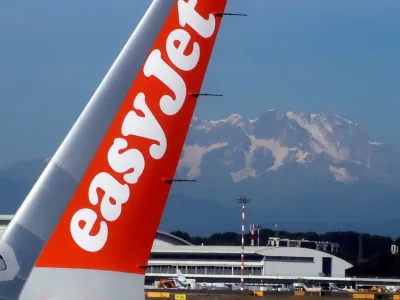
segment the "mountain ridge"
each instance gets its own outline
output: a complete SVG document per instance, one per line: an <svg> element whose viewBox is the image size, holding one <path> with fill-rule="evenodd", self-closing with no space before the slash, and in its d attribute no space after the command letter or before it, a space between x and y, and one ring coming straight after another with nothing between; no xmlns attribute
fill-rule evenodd
<svg viewBox="0 0 400 300"><path fill-rule="evenodd" d="M358 180L360 171L346 169L356 169L376 177L389 175L386 164L400 163L400 153L386 144L375 141L369 138L364 134L360 125L336 115L313 114L307 113L296 114L292 112L282 113L276 110L270 110L256 119L249 120L237 114L233 114L222 120L201 120L195 117L193 120L180 163L181 169L188 169L186 176L193 179L199 176L201 160L204 155L214 151L232 146L224 155L229 157L229 152L239 155L238 159L244 161L242 168L235 168L231 172L232 179L236 182L252 177L257 177L266 172L278 170L285 162L295 161L300 164L312 163L315 159L324 160L328 163L325 167L339 181L345 182ZM255 155L264 156L263 163L273 160L273 164L261 172L252 167L252 161ZM230 161L226 159L223 164L229 165ZM377 161L376 168L371 168ZM378 161L374 158L380 156ZM264 155L259 152L264 150Z"/></svg>
<svg viewBox="0 0 400 300"><path fill-rule="evenodd" d="M275 222L292 230L311 230L311 226L316 226L322 230L349 229L345 226L352 226L359 230L364 227L377 232L392 234L388 224L393 224L397 218L396 209L400 208L400 171L400 152L389 145L370 139L360 125L333 114L320 114L284 112L269 110L255 119L247 119L237 113L220 120L203 120L194 116L176 172L176 177L182 179L197 179L197 184L178 183L173 185L161 224L164 231L182 229L200 234L217 230L232 230L238 226L235 213L239 213L236 199L243 194L253 199L248 209L249 222L262 224ZM14 213L50 158L40 158L35 160L20 162L0 171L0 200L0 212L5 213ZM214 222L204 222L205 218Z"/></svg>

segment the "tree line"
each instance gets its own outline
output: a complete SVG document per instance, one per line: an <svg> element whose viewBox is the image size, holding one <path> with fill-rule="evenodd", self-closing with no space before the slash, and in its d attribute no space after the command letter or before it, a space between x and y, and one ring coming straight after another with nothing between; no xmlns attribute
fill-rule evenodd
<svg viewBox="0 0 400 300"><path fill-rule="evenodd" d="M276 231L269 229L260 229L260 246L266 246L269 238L277 236L281 238L296 240L307 239L305 240L338 243L340 246L338 251L335 255L342 258L354 266L347 271L347 276L388 277L400 277L400 255L391 255L391 244L400 245L400 237L395 240L387 236L373 235L351 231L346 231L328 232L323 234L319 234L315 232L298 232ZM191 236L187 233L182 231L175 231L170 233L182 238L190 242L195 245L213 245L228 246L241 245L241 234L233 232L215 233L207 237L195 236ZM248 232L245 236L246 245L250 245L250 235ZM361 237L361 257L360 254L360 235ZM255 236L255 243L257 243L257 233Z"/></svg>

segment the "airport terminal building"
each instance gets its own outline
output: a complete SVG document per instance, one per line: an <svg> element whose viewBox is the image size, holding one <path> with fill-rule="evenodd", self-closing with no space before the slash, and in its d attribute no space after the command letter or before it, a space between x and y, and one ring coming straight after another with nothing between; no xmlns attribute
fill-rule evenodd
<svg viewBox="0 0 400 300"><path fill-rule="evenodd" d="M147 265L146 278L147 283L164 278L172 277L177 274L178 269L189 278L194 278L198 281L213 281L236 282L240 280L241 268L240 253L241 255L241 246L220 246L194 245L185 240L170 234L159 231L153 244L151 255ZM330 251L323 251L315 249L305 248L301 243L306 244L310 241L291 241L272 237L265 246L245 246L245 266L244 273L247 278L252 278L257 281L271 277L299 278L310 277L345 277L346 271L353 265L334 255L335 245L329 247ZM0 216L0 236L3 231L13 216ZM321 246L322 250L328 250L326 246Z"/></svg>
<svg viewBox="0 0 400 300"><path fill-rule="evenodd" d="M179 268L188 277L202 278L211 276L233 278L240 275L241 263L240 258L241 246L201 246L193 245L182 239L163 232L158 232L157 237L154 242L150 259L148 263L147 274L147 279L157 279L175 274ZM330 253L318 250L296 246L274 246L245 246L245 275L252 277L267 277L271 276L278 277L345 277L346 270L353 266L340 258ZM277 238L271 238L269 243L277 241Z"/></svg>
<svg viewBox="0 0 400 300"><path fill-rule="evenodd" d="M245 246L245 285L263 285L267 283L290 283L302 281L306 281L313 285L326 282L332 282L349 284L354 283L373 284L400 285L400 279L392 278L368 278L346 277L346 271L353 265L334 255L338 248L337 244L326 242L321 243L303 240L291 240L275 238L270 238L266 246ZM178 269L188 278L194 279L198 282L208 282L239 283L241 276L240 246L220 246L194 245L185 240L170 234L159 231L153 244L150 258L146 267L146 285L152 285L157 280L175 277ZM13 216L0 216L0 237Z"/></svg>

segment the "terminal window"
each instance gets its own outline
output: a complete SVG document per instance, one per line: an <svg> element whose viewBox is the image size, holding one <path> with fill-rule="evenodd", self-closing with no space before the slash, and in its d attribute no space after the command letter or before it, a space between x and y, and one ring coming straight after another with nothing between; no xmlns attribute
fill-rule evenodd
<svg viewBox="0 0 400 300"><path fill-rule="evenodd" d="M298 262L309 263L313 263L314 261L314 257L303 257L285 256L265 256L265 260L268 261L278 261L283 262L281 261L288 262Z"/></svg>

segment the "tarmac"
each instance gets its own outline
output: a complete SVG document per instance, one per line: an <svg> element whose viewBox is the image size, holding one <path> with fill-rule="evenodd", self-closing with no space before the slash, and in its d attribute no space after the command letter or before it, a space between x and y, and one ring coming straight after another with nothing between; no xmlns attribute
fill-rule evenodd
<svg viewBox="0 0 400 300"><path fill-rule="evenodd" d="M264 291L263 295L257 296L251 291L231 291L229 290L225 291L217 290L213 291L207 290L167 290L151 290L150 293L146 293L146 299L154 299L163 300L158 298L181 300L247 300L261 298L267 300L321 300L326 297L330 300L342 300L359 299L400 300L400 295L389 294L385 293L361 293L339 292L306 292L296 295L292 292L270 292Z"/></svg>

